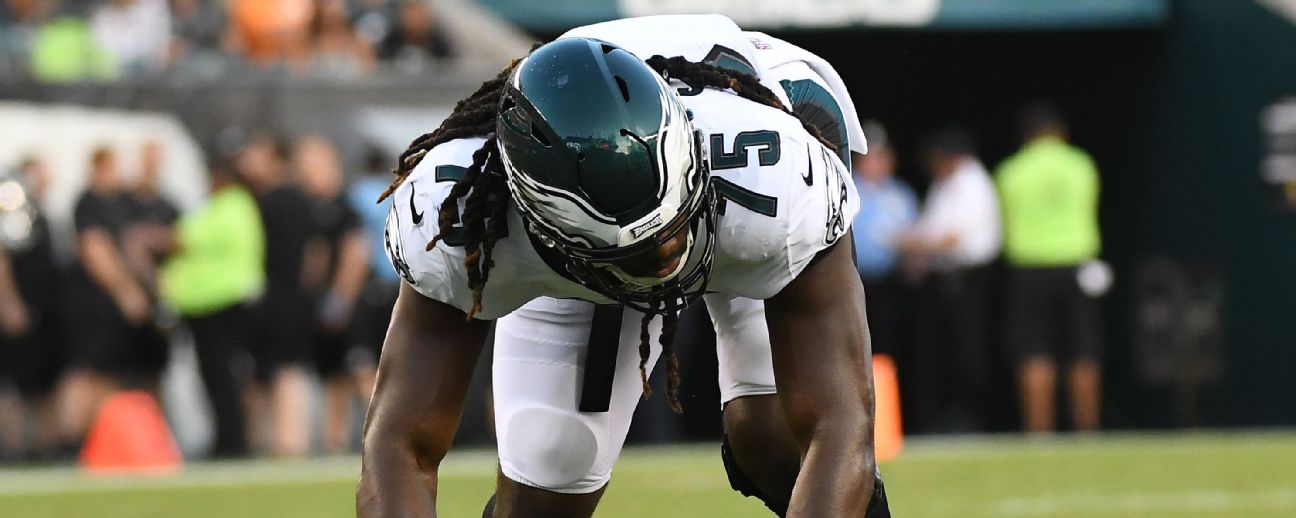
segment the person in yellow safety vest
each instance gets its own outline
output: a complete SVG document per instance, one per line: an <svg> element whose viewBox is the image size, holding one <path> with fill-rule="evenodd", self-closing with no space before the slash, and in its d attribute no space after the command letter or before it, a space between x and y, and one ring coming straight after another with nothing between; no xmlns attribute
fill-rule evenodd
<svg viewBox="0 0 1296 518"><path fill-rule="evenodd" d="M1102 333L1096 296L1104 291L1110 277L1104 265L1095 261L1100 251L1098 216L1099 176L1091 158L1084 151L1067 143L1067 128L1057 108L1044 102L1027 105L1022 114L1023 147L997 167L995 178L1003 214L1005 258L1008 266L1006 340L1016 362L1024 428L1031 433L1051 432L1055 427L1055 394L1059 376L1058 362L1065 362L1065 381L1069 391L1072 424L1076 430L1091 431L1099 428Z"/></svg>

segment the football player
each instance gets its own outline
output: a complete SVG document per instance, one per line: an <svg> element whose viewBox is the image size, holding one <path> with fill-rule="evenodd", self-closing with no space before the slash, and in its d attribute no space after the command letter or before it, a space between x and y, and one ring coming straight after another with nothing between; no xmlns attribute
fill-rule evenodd
<svg viewBox="0 0 1296 518"><path fill-rule="evenodd" d="M359 516L435 516L438 465L451 446L471 374L491 321L495 319L494 402L501 475L485 516L592 516L622 447L635 403L649 392L646 380L659 355L666 359L669 401L677 409L678 366L671 348L678 309L704 299L716 325L726 437L721 454L735 489L759 498L780 517L889 516L872 453L873 392L862 286L854 269L848 228L858 204L845 162L864 145L851 104L831 67L809 53L764 35L744 32L723 16L686 16L621 20L577 29L521 58L458 104L438 129L417 139L400 159L386 231L389 258L404 280L384 348L365 434L363 469L357 500Z"/></svg>

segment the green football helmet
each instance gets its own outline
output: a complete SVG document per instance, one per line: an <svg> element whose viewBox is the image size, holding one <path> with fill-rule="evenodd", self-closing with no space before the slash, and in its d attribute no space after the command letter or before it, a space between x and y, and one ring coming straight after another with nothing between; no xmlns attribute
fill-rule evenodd
<svg viewBox="0 0 1296 518"><path fill-rule="evenodd" d="M567 276L601 294L642 311L659 312L684 306L705 292L713 260L716 205L698 131L692 126L690 115L666 80L631 52L605 41L568 37L535 49L511 74L500 102L496 134L510 192L529 230L541 244L561 252ZM661 270L627 271L626 265L649 263L664 245L677 250L683 253Z"/></svg>

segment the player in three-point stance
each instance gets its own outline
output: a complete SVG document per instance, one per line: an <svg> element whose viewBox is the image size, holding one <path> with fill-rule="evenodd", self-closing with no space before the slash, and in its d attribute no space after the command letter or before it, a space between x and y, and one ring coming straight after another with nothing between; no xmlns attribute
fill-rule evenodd
<svg viewBox="0 0 1296 518"><path fill-rule="evenodd" d="M678 366L672 349L676 315L685 305L705 301L716 326L726 436L721 455L735 490L759 498L780 517L889 517L873 454L873 397L864 298L847 233L858 203L845 163L865 145L852 105L831 66L809 53L763 34L744 32L723 16L634 18L579 28L521 58L464 100L436 130L417 139L399 161L386 232L389 257L404 281L384 347L366 431L357 505L360 517L435 516L438 468L455 434L469 380L492 320L496 321L493 367L500 476L485 517L591 517L608 481L651 367L663 356L668 372L668 399L677 410Z"/></svg>

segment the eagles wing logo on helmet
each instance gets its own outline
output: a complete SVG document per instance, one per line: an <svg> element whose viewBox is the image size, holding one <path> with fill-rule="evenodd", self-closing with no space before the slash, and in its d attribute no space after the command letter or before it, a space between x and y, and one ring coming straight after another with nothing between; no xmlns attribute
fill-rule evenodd
<svg viewBox="0 0 1296 518"><path fill-rule="evenodd" d="M539 48L517 66L502 95L496 133L510 191L523 218L567 257L569 271L588 287L618 301L640 309L659 312L663 306L683 306L704 292L712 255L714 204L698 135L677 96L661 76L632 53L604 41L569 37ZM679 233L689 232L679 268L665 277L638 277L622 270L617 264L638 254L649 253Z"/></svg>

